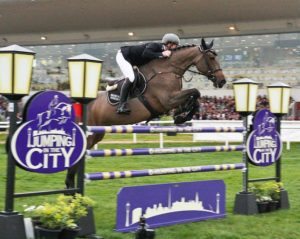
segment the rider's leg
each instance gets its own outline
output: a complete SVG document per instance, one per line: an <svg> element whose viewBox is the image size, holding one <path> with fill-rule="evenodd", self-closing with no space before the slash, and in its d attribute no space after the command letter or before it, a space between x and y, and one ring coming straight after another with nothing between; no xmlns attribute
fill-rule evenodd
<svg viewBox="0 0 300 239"><path fill-rule="evenodd" d="M131 65L128 61L127 62L120 51L117 53L116 60L122 72L126 78L121 90L120 95L120 101L117 109L117 113L124 114L128 114L130 113L130 109L127 108L127 100L129 92L133 84L132 84L134 81L134 73L133 69Z"/></svg>
<svg viewBox="0 0 300 239"><path fill-rule="evenodd" d="M127 100L129 93L130 90L133 83L130 82L128 78L126 78L125 81L122 86L120 94L120 99L119 104L117 109L117 113L122 114L128 114L132 111L128 108L127 107Z"/></svg>

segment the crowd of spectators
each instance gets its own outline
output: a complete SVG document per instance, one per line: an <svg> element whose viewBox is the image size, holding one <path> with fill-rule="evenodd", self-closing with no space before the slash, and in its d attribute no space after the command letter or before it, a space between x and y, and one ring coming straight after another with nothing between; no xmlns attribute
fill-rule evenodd
<svg viewBox="0 0 300 239"><path fill-rule="evenodd" d="M233 97L231 96L225 96L221 97L213 96L202 96L199 103L200 103L199 111L195 114L194 119L205 120L240 120L241 118L240 114L235 111L235 102ZM257 109L265 108L269 108L269 103L267 98L265 95L263 96L258 95L257 100L257 106L256 104Z"/></svg>
<svg viewBox="0 0 300 239"><path fill-rule="evenodd" d="M0 95L0 121L6 121L7 117L7 107L8 103L6 99Z"/></svg>
<svg viewBox="0 0 300 239"><path fill-rule="evenodd" d="M200 104L199 111L195 114L193 119L206 120L240 120L241 118L240 114L235 111L235 104L234 97L230 96L216 97L218 96L202 96L199 102ZM8 102L4 97L0 96L0 121L7 121L7 108ZM257 102L256 107L258 109L264 108L268 108L269 106L268 98L264 94L262 97L260 94L257 98ZM21 108L23 107L19 107L19 109Z"/></svg>

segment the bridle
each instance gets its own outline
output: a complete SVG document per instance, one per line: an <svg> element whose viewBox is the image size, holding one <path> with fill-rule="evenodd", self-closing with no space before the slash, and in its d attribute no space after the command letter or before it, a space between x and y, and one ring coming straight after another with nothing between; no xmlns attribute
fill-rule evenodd
<svg viewBox="0 0 300 239"><path fill-rule="evenodd" d="M203 54L204 58L205 61L208 69L208 71L206 75L208 78L208 79L212 80L212 79L216 80L216 78L215 73L219 71L222 71L222 69L220 68L213 69L213 68L210 63L208 59L209 57L207 53L210 53L214 55L215 56L217 56L217 54L214 50L210 49L208 49L204 50L200 45L199 47L199 51ZM199 60L195 63L197 64Z"/></svg>
<svg viewBox="0 0 300 239"><path fill-rule="evenodd" d="M188 69L192 66L197 65L201 58L200 58L195 62L190 65L186 68L185 69L180 67L173 64L171 64L172 66L173 67L181 71L183 73L175 74L176 75L181 78L187 82L191 81L193 77L192 76L190 80L185 80L184 76L183 76L186 71L196 74L205 76L210 80L213 82L214 87L218 88L219 87L221 88L226 82L226 80L222 80L218 85L217 80L215 73L223 70L220 68L213 69L213 68L210 63L208 57L209 59L208 53L212 53L213 55L217 56L217 54L213 49L209 48L210 49L204 49L201 45L197 47L204 57L205 62L207 66L208 71L206 73L198 71ZM153 79L157 74L167 74L171 73L174 74L173 72L157 72L153 70L154 74L146 81L149 81Z"/></svg>
<svg viewBox="0 0 300 239"><path fill-rule="evenodd" d="M207 78L213 82L214 87L218 87L217 80L215 73L219 71L222 71L222 69L220 68L213 69L212 65L210 63L208 57L209 59L208 53L210 53L214 55L215 56L217 56L217 54L214 50L210 49L203 49L203 47L202 46L198 46L199 51L201 52L203 56L208 69L207 73L199 72L200 71L195 71L188 69L187 71L197 74L203 75L207 77ZM197 65L197 64L200 60L200 59L194 64L192 65ZM222 81L220 84L222 84L222 86L226 83Z"/></svg>
<svg viewBox="0 0 300 239"><path fill-rule="evenodd" d="M207 66L208 71L206 73L198 71L196 71L188 69L186 70L172 64L172 66L183 71L183 72L187 71L192 73L205 76L210 80L212 81L215 87L218 87L217 83L217 79L215 73L219 71L222 71L222 69L220 68L213 69L212 65L210 64L209 59L208 53L210 53L214 55L215 56L217 56L217 53L212 49L203 49L203 47L202 46L198 46L199 51L201 52L204 58L205 62ZM192 66L193 65L198 65L196 64L200 61L200 57L196 62L188 67L188 68ZM192 80L192 78L189 80L184 80L188 82ZM219 83L223 85L226 83L224 82Z"/></svg>

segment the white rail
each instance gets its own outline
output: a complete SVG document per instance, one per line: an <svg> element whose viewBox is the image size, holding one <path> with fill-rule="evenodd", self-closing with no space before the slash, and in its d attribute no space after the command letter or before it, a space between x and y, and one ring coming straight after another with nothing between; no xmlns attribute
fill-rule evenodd
<svg viewBox="0 0 300 239"><path fill-rule="evenodd" d="M233 133L193 133L193 142L201 141L202 142L208 141L213 142L223 142L227 146L233 142L242 142L242 133L231 132ZM290 150L291 144L293 142L300 142L300 121L281 121L281 133L282 141L286 143L287 150ZM243 125L242 120L193 120L186 123L196 127L242 127ZM161 125L172 124L174 121L150 121L148 125ZM164 134L160 134L159 139L161 149L164 144ZM134 143L137 143L137 137L138 136L134 135Z"/></svg>

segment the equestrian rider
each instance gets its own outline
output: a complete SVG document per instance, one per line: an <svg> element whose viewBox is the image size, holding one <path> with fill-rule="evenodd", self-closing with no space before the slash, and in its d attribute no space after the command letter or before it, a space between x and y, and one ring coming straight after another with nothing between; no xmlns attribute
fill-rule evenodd
<svg viewBox="0 0 300 239"><path fill-rule="evenodd" d="M133 66L139 67L149 62L154 59L167 58L171 56L171 52L170 50L175 48L179 45L180 41L179 37L175 34L171 33L166 33L162 39L162 43L157 43L155 42L132 46L125 46L121 47L116 56L116 60L118 64L120 69L125 77L125 81L121 89L120 97L120 101L117 109L117 113L122 114L129 114L131 110L127 108L127 100L129 92L132 86L135 79L134 71L133 70Z"/></svg>

